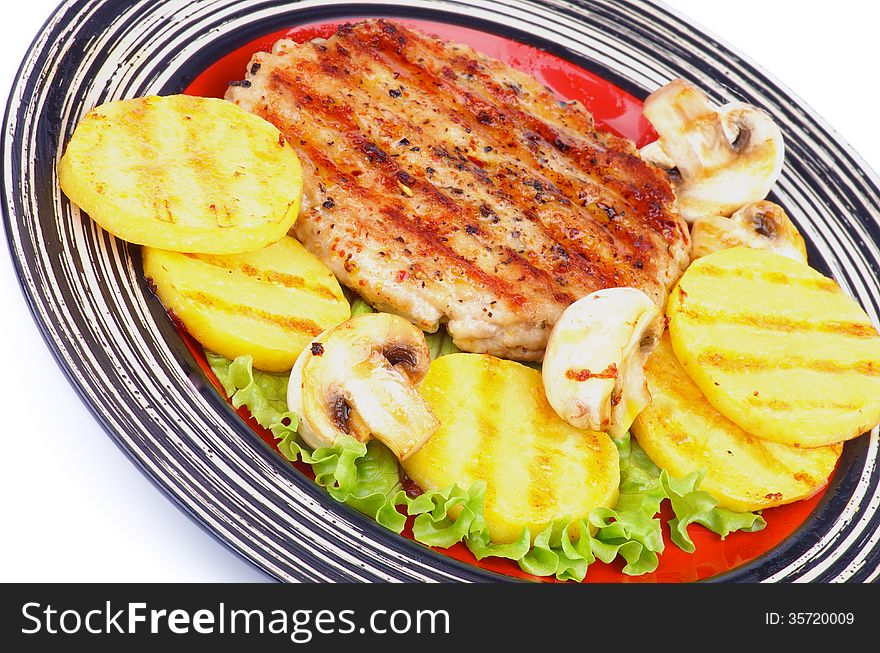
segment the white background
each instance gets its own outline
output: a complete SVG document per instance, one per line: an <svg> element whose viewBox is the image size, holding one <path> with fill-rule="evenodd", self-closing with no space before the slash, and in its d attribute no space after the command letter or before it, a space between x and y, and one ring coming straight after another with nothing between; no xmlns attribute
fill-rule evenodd
<svg viewBox="0 0 880 653"><path fill-rule="evenodd" d="M0 361L0 397L4 401L0 435L0 581L262 581L268 578L196 526L137 470L103 432L68 383L41 338L21 294L6 247L0 249L0 334L5 344ZM878 12L867 2L840 0L832 3L756 0L739 0L735 4L690 0L668 2L757 62L823 116L876 170L880 169L880 131L877 118ZM52 0L27 0L6 13L0 24L0 99L5 99L18 66L30 42L57 3Z"/></svg>

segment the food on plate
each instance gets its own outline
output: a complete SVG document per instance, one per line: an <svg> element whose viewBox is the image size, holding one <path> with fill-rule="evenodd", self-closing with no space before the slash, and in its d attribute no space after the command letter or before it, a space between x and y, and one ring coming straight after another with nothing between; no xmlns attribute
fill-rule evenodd
<svg viewBox="0 0 880 653"><path fill-rule="evenodd" d="M62 191L99 225L117 237L130 242L168 250L195 253L228 254L257 250L279 240L290 228L298 214L302 182L300 161L277 127L220 99L174 95L129 99L106 103L87 113L76 128L59 163L58 174Z"/></svg>
<svg viewBox="0 0 880 653"><path fill-rule="evenodd" d="M561 418L575 427L608 433L617 439L625 434L635 417L651 400L646 383L644 365L665 327L660 309L642 292L633 288L610 288L592 293L570 305L555 324L550 336L542 367L542 378L547 400Z"/></svg>
<svg viewBox="0 0 880 653"><path fill-rule="evenodd" d="M704 92L684 80L677 79L653 92L645 101L643 112L658 133L659 139L641 150L642 157L662 167L676 170L675 193L679 212L688 222L714 215L729 216L747 204L764 199L781 172L784 156L783 136L768 114L753 106L734 101L719 107L714 106Z"/></svg>
<svg viewBox="0 0 880 653"><path fill-rule="evenodd" d="M264 371L285 372L290 369L304 348L319 334L350 317L349 304L336 280L326 266L292 237L285 236L275 244L253 252L229 255L190 254L145 247L142 252L144 273L163 305L199 342L212 351L231 359L250 353L255 367Z"/></svg>
<svg viewBox="0 0 880 653"><path fill-rule="evenodd" d="M305 348L291 371L288 389L288 407L299 419L298 433L310 447L332 446L340 435L348 435L363 443L374 437L382 442L402 461L413 455L438 428L439 421L416 388L428 372L430 353L423 333L404 318L386 313L369 313L350 319L320 335Z"/></svg>
<svg viewBox="0 0 880 653"><path fill-rule="evenodd" d="M209 363L233 407L245 406L287 459L311 465L317 484L398 534L408 526L415 541L439 548L462 542L477 557L508 557L529 573L581 581L591 563L624 558L626 575L653 572L665 545L659 514L665 500L669 539L685 551L694 550L687 526L697 522L721 536L765 527L755 511L810 496L827 482L845 440L880 421L880 338L862 311L830 280L807 268L804 241L782 208L764 200L783 163L782 135L765 113L737 102L715 109L703 93L679 79L651 94L644 107L660 138L639 153L631 141L596 129L591 115L578 102L561 102L534 78L470 49L380 19L342 25L332 37L299 44L287 39L252 57L243 80L230 84L226 100L156 96L101 105L82 119L58 167L63 190L101 225L124 240L143 244L143 271L170 315L204 346ZM651 357L665 327L665 304L671 332Z"/></svg>
<svg viewBox="0 0 880 653"><path fill-rule="evenodd" d="M226 98L278 126L300 154L307 178L301 214L294 228L297 238L329 266L341 282L377 308L403 315L429 333L444 323L458 348L521 360L540 360L553 325L567 305L597 289L624 286L638 287L660 306L688 261L689 240L686 226L678 215L667 173L641 160L632 142L596 129L591 115L577 102L563 104L534 78L460 44L442 41L385 20L369 20L341 26L333 37L302 43L280 39L269 53L255 53L243 81L229 88Z"/></svg>
<svg viewBox="0 0 880 653"><path fill-rule="evenodd" d="M722 538L735 531L752 532L762 530L767 524L758 514L733 512L719 507L716 500L699 488L699 473L676 479L653 464L641 448L628 435L613 442L617 452L613 459L619 467L619 492L614 508L599 506L585 516L557 520L545 525L536 535L524 525L515 541L499 542L491 538L484 508L489 489L485 480L478 480L466 488L456 483L437 489L420 488L401 474L397 457L377 439L365 444L347 435L340 435L333 444L312 450L305 447L296 432L296 417L277 401L288 391L288 377L255 371L247 355L232 361L216 355L207 356L210 364L232 405L247 408L255 420L274 435L279 452L289 460L311 465L316 480L334 499L355 508L397 534L409 526L411 538L430 547L446 549L461 541L478 561L488 557L510 559L531 576L552 576L559 580L583 581L589 567L598 560L607 563L620 559L622 574L635 576L655 571L666 545L660 514L662 502L669 499L669 541L686 552L694 551L694 543L688 532L688 524L701 524Z"/></svg>
<svg viewBox="0 0 880 653"><path fill-rule="evenodd" d="M454 484L467 488L476 481L486 481L484 514L492 541L502 543L516 542L527 526L533 538L549 524L562 518L573 519L585 517L597 507L613 508L617 499L620 477L617 449L607 434L576 429L560 419L545 398L540 373L519 363L483 354L461 354L446 355L434 361L421 387L421 393L440 420L440 428L419 451L402 463L407 475L425 490L436 490Z"/></svg>
<svg viewBox="0 0 880 653"><path fill-rule="evenodd" d="M692 254L693 259L705 256L715 251L741 246L757 249L765 249L803 263L808 263L806 248L804 240L782 207L766 200L760 200L746 205L729 217L721 216L710 216L697 219L691 226Z"/></svg>
<svg viewBox="0 0 880 653"><path fill-rule="evenodd" d="M759 510L807 498L823 487L834 468L842 450L842 444L813 448L800 448L761 439L748 434L712 407L678 362L667 334L648 360L646 370L652 402L636 419L632 426L632 434L654 463L677 478L702 470L705 474L699 486L718 500L720 506L734 511L745 512Z"/></svg>
<svg viewBox="0 0 880 653"><path fill-rule="evenodd" d="M679 361L714 408L749 434L791 446L818 447L859 436L880 422L880 336L861 307L841 290L837 283L804 264L770 252L745 248L722 250L694 261L671 294L667 309L672 344Z"/></svg>

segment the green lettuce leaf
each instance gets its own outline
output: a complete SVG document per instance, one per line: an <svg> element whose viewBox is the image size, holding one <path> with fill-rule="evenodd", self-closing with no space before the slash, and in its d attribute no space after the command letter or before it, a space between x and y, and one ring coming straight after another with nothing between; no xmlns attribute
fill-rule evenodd
<svg viewBox="0 0 880 653"><path fill-rule="evenodd" d="M253 358L249 355L239 356L232 362L222 356L206 351L206 357L212 370L219 380L235 409L245 405L257 423L268 429L281 425L286 429L295 430L297 426L297 416L288 411L287 400L288 375L277 375L253 369Z"/></svg>
<svg viewBox="0 0 880 653"><path fill-rule="evenodd" d="M405 504L405 495L400 484L397 458L389 449L375 440L365 444L346 435L337 439L333 446L317 448L311 455L310 463L315 473L315 481L325 487L333 498L354 508L371 517L384 526L399 534L406 524L406 516L397 510L397 504Z"/></svg>
<svg viewBox="0 0 880 653"><path fill-rule="evenodd" d="M698 489L705 472L694 472L682 478L671 478L665 470L660 474L661 481L671 504L675 517L669 521L670 535L673 542L684 551L692 552L696 549L687 529L691 523L698 523L719 535L723 540L731 532L737 531L756 532L766 527L766 521L759 515L752 513L738 513L717 507L718 501L708 493Z"/></svg>
<svg viewBox="0 0 880 653"><path fill-rule="evenodd" d="M615 441L619 453L621 478L618 501L614 509L601 508L594 510L590 517L590 523L596 530L593 545L593 554L604 562L609 562L619 556L627 562L622 571L629 575L641 575L655 570L659 562L659 555L664 549L661 522L657 515L666 496L659 477L660 471L637 444L627 435Z"/></svg>
<svg viewBox="0 0 880 653"><path fill-rule="evenodd" d="M555 547L551 545L552 534L554 529L553 524L549 525L535 537L532 547L518 561L520 568L528 573L538 576L551 576L555 575L560 566L560 558Z"/></svg>
<svg viewBox="0 0 880 653"><path fill-rule="evenodd" d="M357 317L361 315L376 312L365 300L358 296L353 299L351 303L351 317Z"/></svg>
<svg viewBox="0 0 880 653"><path fill-rule="evenodd" d="M279 451L292 462L299 460L311 465L317 483L325 488L335 500L348 505L363 513L394 532L401 533L406 523L406 514L399 511L397 506L407 504L407 498L400 483L397 459L389 449L377 441L364 444L349 436L342 436L331 446L317 448L312 452L298 444L293 433L286 433L279 445Z"/></svg>
<svg viewBox="0 0 880 653"><path fill-rule="evenodd" d="M718 508L716 499L698 488L703 474L696 473L677 479L660 470L628 435L615 441L619 452L621 476L618 502L614 508L597 508L587 518L557 520L532 538L527 528L514 543L492 543L483 513L486 484L480 481L465 489L456 485L410 497L402 490L398 460L389 449L376 440L365 444L345 435L332 445L311 451L298 441L296 416L286 410L287 377L254 370L250 355L231 361L206 351L209 364L235 407L246 406L256 421L278 437L278 450L291 461L299 460L312 466L316 480L336 500L351 506L398 534L406 526L407 516L413 517L413 538L426 545L446 548L463 541L478 560L491 556L515 560L525 572L539 576L554 576L560 580L583 580L596 559L609 563L620 557L625 563L622 572L635 576L656 570L664 545L659 514L662 501L669 500L675 516L669 523L672 543L689 553L695 549L687 527L697 522L723 537L736 530L758 531L767 525L758 514L733 512ZM458 351L444 331L428 335L433 358ZM363 300L356 299L351 308L359 314L373 311Z"/></svg>
<svg viewBox="0 0 880 653"><path fill-rule="evenodd" d="M447 548L463 540L473 532L481 532L485 530L485 522L483 514L483 503L485 492L485 483L477 483L467 490L463 489L456 485L437 491L429 491L409 500L408 513L416 516L413 525L413 535L416 540L425 544L442 548Z"/></svg>
<svg viewBox="0 0 880 653"><path fill-rule="evenodd" d="M593 549L594 543L589 523L585 520L560 520L550 524L536 536L530 549L518 561L520 568L528 573L538 576L554 576L560 580L574 580L579 582L585 578L588 568L596 559Z"/></svg>
<svg viewBox="0 0 880 653"><path fill-rule="evenodd" d="M527 555L532 547L530 531L524 528L517 541L509 543L495 543L491 542L488 531L484 529L483 530L469 534L465 541L466 545L478 560L488 557L499 557L519 561Z"/></svg>
<svg viewBox="0 0 880 653"><path fill-rule="evenodd" d="M596 559L594 548L595 541L590 531L589 521L581 519L567 524L561 535L559 561L555 575L558 580L574 580L579 582L585 578L588 568Z"/></svg>
<svg viewBox="0 0 880 653"><path fill-rule="evenodd" d="M436 333L426 333L425 337L428 344L432 360L449 354L460 353L461 351L453 342L452 338L448 333L445 328L441 326Z"/></svg>

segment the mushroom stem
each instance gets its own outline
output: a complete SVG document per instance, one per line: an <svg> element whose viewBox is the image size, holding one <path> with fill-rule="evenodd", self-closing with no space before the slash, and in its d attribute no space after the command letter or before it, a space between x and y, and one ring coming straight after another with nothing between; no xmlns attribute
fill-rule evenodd
<svg viewBox="0 0 880 653"><path fill-rule="evenodd" d="M612 288L595 292L575 302L566 309L551 332L542 368L543 383L548 401L561 418L573 426L590 430L607 432L614 437L621 437L628 429L637 415L651 401L643 367L662 333L663 321L659 308L642 291L632 288Z"/></svg>

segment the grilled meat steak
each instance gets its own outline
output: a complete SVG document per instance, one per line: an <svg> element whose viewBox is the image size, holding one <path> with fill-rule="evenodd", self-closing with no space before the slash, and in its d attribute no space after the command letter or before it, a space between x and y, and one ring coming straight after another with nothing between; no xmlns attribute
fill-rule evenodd
<svg viewBox="0 0 880 653"><path fill-rule="evenodd" d="M641 160L630 141L596 129L591 115L578 103L561 103L534 78L460 44L445 42L384 19L342 25L333 37L302 43L281 39L270 53L257 53L248 65L246 80L230 87L226 98L277 125L300 154L306 179L302 210L293 231L304 245L328 264L339 280L379 309L403 315L428 332L443 322L459 348L522 360L540 360L553 324L571 302L599 288L637 286L660 305L688 261L688 231L675 210L674 196L665 173Z"/></svg>

